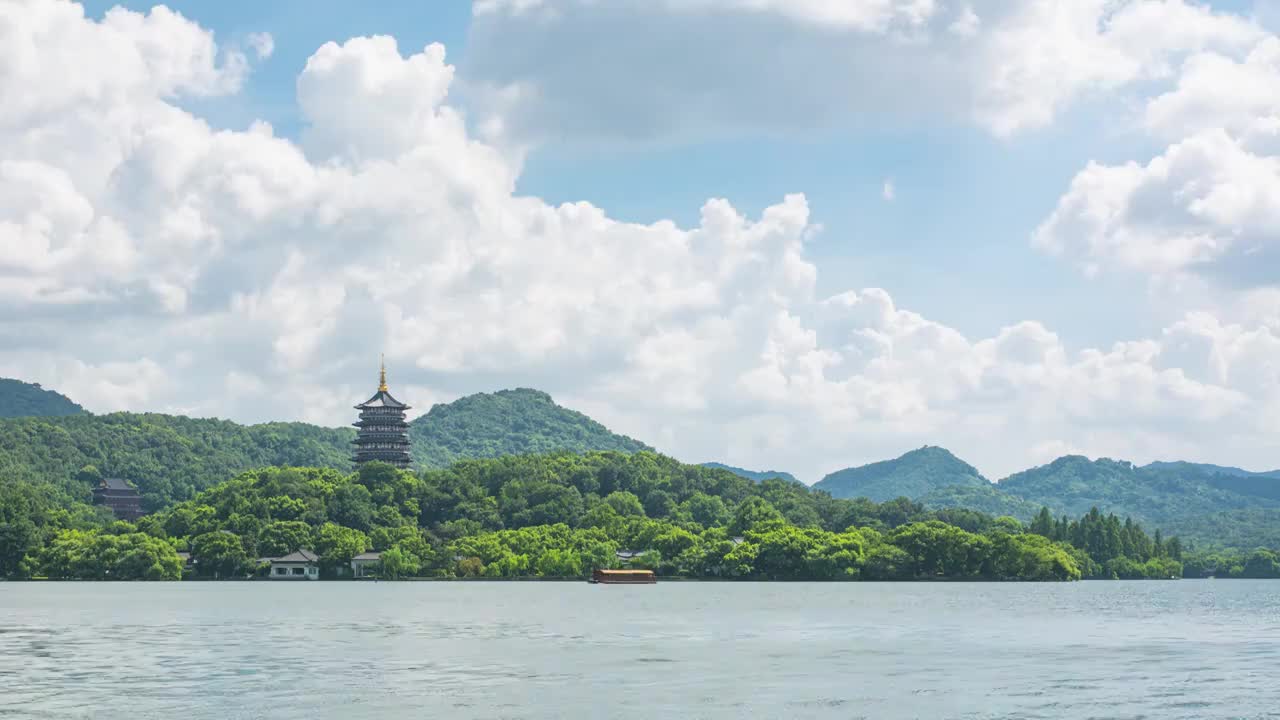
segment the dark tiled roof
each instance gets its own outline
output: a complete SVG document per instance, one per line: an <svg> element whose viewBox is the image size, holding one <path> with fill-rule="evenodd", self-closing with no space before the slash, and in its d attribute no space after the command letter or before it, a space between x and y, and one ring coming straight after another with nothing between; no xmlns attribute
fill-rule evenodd
<svg viewBox="0 0 1280 720"><path fill-rule="evenodd" d="M367 401L354 407L357 409L376 408L384 407L389 408L408 409L411 407L400 402L391 396L389 392L384 391L380 391Z"/></svg>
<svg viewBox="0 0 1280 720"><path fill-rule="evenodd" d="M271 560L274 562L315 562L319 559L312 551L305 549L299 549L287 555Z"/></svg>
<svg viewBox="0 0 1280 720"><path fill-rule="evenodd" d="M134 488L125 480L120 478L104 478L99 482L99 487L111 490L130 490Z"/></svg>

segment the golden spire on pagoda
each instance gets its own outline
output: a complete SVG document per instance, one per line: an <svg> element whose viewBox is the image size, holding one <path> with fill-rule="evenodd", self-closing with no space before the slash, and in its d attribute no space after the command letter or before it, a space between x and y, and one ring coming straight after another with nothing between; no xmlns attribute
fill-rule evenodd
<svg viewBox="0 0 1280 720"><path fill-rule="evenodd" d="M388 392L388 388L386 380L385 359L385 354L381 358L380 380L378 388L379 392Z"/></svg>

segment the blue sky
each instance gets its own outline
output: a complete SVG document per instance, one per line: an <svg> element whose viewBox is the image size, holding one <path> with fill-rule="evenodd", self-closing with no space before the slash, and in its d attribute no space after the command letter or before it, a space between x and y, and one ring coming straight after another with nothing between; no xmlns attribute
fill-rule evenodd
<svg viewBox="0 0 1280 720"><path fill-rule="evenodd" d="M14 259L0 266L0 337L20 339L0 354L0 372L58 386L93 410L150 409L245 420L296 419L338 425L367 383L369 357L386 350L396 380L420 410L469 392L530 385L681 458L790 470L805 478L930 444L944 444L994 477L1069 452L1144 460L1179 458L1263 467L1280 466L1280 317L1279 222L1280 12L1250 0L1053 0L592 2L560 0L351 4L338 2L170 3L180 18L135 1L112 20L96 0L79 17L66 2L29 4L10 30L14 75L0 79L0 95L18 108L2 126L0 223L0 244ZM254 401L264 387L285 388L301 400L282 417ZM273 49L259 58L252 41L266 33Z"/></svg>

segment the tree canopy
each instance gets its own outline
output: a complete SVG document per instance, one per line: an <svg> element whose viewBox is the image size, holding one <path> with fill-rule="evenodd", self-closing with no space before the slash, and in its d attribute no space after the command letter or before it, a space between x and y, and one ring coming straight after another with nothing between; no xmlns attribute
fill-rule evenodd
<svg viewBox="0 0 1280 720"><path fill-rule="evenodd" d="M903 496L918 499L935 490L953 486L989 488L992 484L975 469L943 448L927 446L894 459L841 470L828 475L813 486L839 498L865 497L875 501L883 501Z"/></svg>
<svg viewBox="0 0 1280 720"><path fill-rule="evenodd" d="M34 493L14 500L1 528L0 567L10 576L161 579L174 577L176 550L191 553L196 573L219 578L242 576L257 570L257 560L308 547L320 557L322 575L333 575L363 551L381 551L385 577L582 577L596 567L647 566L663 575L716 578L839 580L982 579L1069 580L1084 577L1164 577L1181 574L1179 541L1149 536L1135 523L1093 512L1073 522L1042 512L1031 525L961 509L930 510L904 497L878 504L866 499L841 499L778 478L757 483L724 470L685 464L655 453L564 452L459 462L446 469L411 472L372 462L352 474L325 468L268 467L245 472L133 524L110 521L91 511L51 510L49 501ZM1264 560L1254 560L1250 571L1266 572Z"/></svg>
<svg viewBox="0 0 1280 720"><path fill-rule="evenodd" d="M607 428L584 414L557 405L548 394L537 390L520 388L490 393L473 394L450 403L434 405L430 411L409 423L415 463L421 467L443 468L461 459L494 458L503 456L567 450L577 452L604 450L634 452L653 449L639 441L610 432Z"/></svg>

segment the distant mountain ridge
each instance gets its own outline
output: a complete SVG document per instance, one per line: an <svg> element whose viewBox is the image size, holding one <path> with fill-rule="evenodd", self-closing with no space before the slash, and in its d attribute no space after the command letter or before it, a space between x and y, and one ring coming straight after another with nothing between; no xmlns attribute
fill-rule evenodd
<svg viewBox="0 0 1280 720"><path fill-rule="evenodd" d="M39 383L28 383L14 379L0 378L0 418L27 417L56 417L85 414L85 410L66 396L54 391L43 388Z"/></svg>
<svg viewBox="0 0 1280 720"><path fill-rule="evenodd" d="M1046 465L1020 472L1001 480L998 486L1001 491L1048 507L1058 513L1083 513L1095 506L1103 510L1131 516L1136 520L1157 525L1188 517L1227 511L1280 505L1280 485L1274 479L1211 474L1189 462L1140 467L1128 462L1103 458L1094 461L1082 456L1064 456Z"/></svg>
<svg viewBox="0 0 1280 720"><path fill-rule="evenodd" d="M700 466L726 470L744 478L759 482L773 478L780 478L790 482L804 484L791 474L786 472L770 470L768 471L753 471L717 462L703 462Z"/></svg>
<svg viewBox="0 0 1280 720"><path fill-rule="evenodd" d="M892 460L834 472L814 486L838 497L866 497L879 502L903 495L932 509L961 508L1029 520L1044 506L1055 515L1080 516L1094 507L1134 519L1150 527L1166 528L1186 538L1210 544L1243 547L1280 536L1272 527L1280 517L1280 472L1252 472L1224 466L1183 462L1159 462L1140 467L1126 461L1065 456L1044 465L1015 473L992 485L972 467L941 448L925 447Z"/></svg>
<svg viewBox="0 0 1280 720"><path fill-rule="evenodd" d="M846 469L831 473L815 484L814 488L826 491L836 498L866 497L878 503L899 497L920 498L940 489L956 486L990 489L991 484L977 469L961 460L943 447L925 446L894 459Z"/></svg>
<svg viewBox="0 0 1280 720"><path fill-rule="evenodd" d="M1205 463L1196 463L1181 461L1156 461L1141 467L1158 470L1195 470L1210 475L1223 475L1237 477L1263 477L1280 480L1280 469L1268 471L1250 471L1239 468Z"/></svg>

